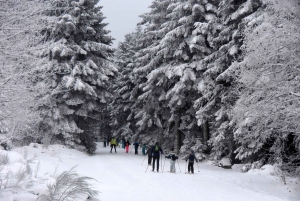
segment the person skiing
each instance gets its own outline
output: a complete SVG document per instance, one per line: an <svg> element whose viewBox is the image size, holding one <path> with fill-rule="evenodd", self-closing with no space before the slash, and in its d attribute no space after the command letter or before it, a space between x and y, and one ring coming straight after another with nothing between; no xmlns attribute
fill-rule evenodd
<svg viewBox="0 0 300 201"><path fill-rule="evenodd" d="M125 139L122 139L122 148L125 149Z"/></svg>
<svg viewBox="0 0 300 201"><path fill-rule="evenodd" d="M120 147L120 139L118 137L116 141L117 141L117 147Z"/></svg>
<svg viewBox="0 0 300 201"><path fill-rule="evenodd" d="M105 137L103 141L104 141L104 147L106 147L106 141L107 141Z"/></svg>
<svg viewBox="0 0 300 201"><path fill-rule="evenodd" d="M198 164L198 161L195 156L194 150L191 149L190 152L189 156L186 157L186 163L189 159L188 166L188 173L190 173L190 170L193 175L194 173L194 162L195 160Z"/></svg>
<svg viewBox="0 0 300 201"><path fill-rule="evenodd" d="M148 164L150 167L152 160L152 148L149 144L149 147L146 152L147 155L148 153Z"/></svg>
<svg viewBox="0 0 300 201"><path fill-rule="evenodd" d="M142 154L145 155L147 154L145 153L146 151L146 146L147 145L143 144L142 149Z"/></svg>
<svg viewBox="0 0 300 201"><path fill-rule="evenodd" d="M109 143L110 141L109 137L107 137L107 146L109 146Z"/></svg>
<svg viewBox="0 0 300 201"><path fill-rule="evenodd" d="M176 173L175 163L178 158L174 152L174 148L171 148L171 153L167 156L164 157L170 159L171 159L170 162L170 172L172 173Z"/></svg>
<svg viewBox="0 0 300 201"><path fill-rule="evenodd" d="M130 144L128 140L127 140L125 144L125 148L127 154L128 153Z"/></svg>
<svg viewBox="0 0 300 201"><path fill-rule="evenodd" d="M132 145L134 145L135 151L135 155L138 155L138 150L139 144L140 143L136 142Z"/></svg>
<svg viewBox="0 0 300 201"><path fill-rule="evenodd" d="M111 149L110 153L112 153L112 149L114 148L115 149L115 153L117 153L116 148L116 146L117 142L115 137L112 137L110 144L111 142Z"/></svg>
<svg viewBox="0 0 300 201"><path fill-rule="evenodd" d="M157 172L159 172L159 165L160 153L163 154L163 152L161 148L158 144L158 142L156 142L156 143L152 149L153 163L153 167L152 171L154 172L155 166L155 161L157 161Z"/></svg>

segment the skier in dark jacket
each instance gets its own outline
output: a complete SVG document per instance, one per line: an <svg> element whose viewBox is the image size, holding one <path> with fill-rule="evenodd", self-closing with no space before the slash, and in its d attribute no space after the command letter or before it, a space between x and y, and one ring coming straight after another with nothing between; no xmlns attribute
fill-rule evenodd
<svg viewBox="0 0 300 201"><path fill-rule="evenodd" d="M110 140L109 136L108 138L107 136L107 146L109 146Z"/></svg>
<svg viewBox="0 0 300 201"><path fill-rule="evenodd" d="M143 144L142 149L142 154L145 155L147 154L145 153L146 151L146 146L147 145Z"/></svg>
<svg viewBox="0 0 300 201"><path fill-rule="evenodd" d="M149 147L146 152L147 155L148 153L148 164L150 167L152 160L152 148L154 148L149 145Z"/></svg>
<svg viewBox="0 0 300 201"><path fill-rule="evenodd" d="M194 162L195 160L198 164L198 161L195 156L194 150L191 149L189 156L186 158L186 161L189 160L188 165L188 173L190 173L190 170L193 175L194 173Z"/></svg>
<svg viewBox="0 0 300 201"><path fill-rule="evenodd" d="M135 149L135 155L138 155L138 150L139 144L140 143L136 142L134 143L133 144L133 145Z"/></svg>
<svg viewBox="0 0 300 201"><path fill-rule="evenodd" d="M107 139L105 137L104 139L104 147L106 147L106 143Z"/></svg>
<svg viewBox="0 0 300 201"><path fill-rule="evenodd" d="M152 150L153 162L153 167L152 171L154 171L155 167L155 161L157 161L157 172L159 172L159 165L160 153L163 154L163 152L161 148L158 144L158 142L155 142L157 143L153 146Z"/></svg>

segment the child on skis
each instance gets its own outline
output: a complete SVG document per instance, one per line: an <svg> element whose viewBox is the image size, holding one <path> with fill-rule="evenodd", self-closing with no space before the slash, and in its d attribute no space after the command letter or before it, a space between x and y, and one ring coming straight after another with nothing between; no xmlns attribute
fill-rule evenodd
<svg viewBox="0 0 300 201"><path fill-rule="evenodd" d="M171 159L170 162L170 172L172 173L176 173L175 163L178 158L178 156L176 156L174 152L174 148L171 148L171 153L167 156L164 157L170 159Z"/></svg>
<svg viewBox="0 0 300 201"><path fill-rule="evenodd" d="M130 144L128 140L127 140L125 144L126 153L128 153Z"/></svg>
<svg viewBox="0 0 300 201"><path fill-rule="evenodd" d="M195 160L198 164L198 161L195 156L194 150L191 149L189 156L186 158L186 162L189 161L188 164L188 173L190 173L190 170L193 175L194 173L194 162Z"/></svg>

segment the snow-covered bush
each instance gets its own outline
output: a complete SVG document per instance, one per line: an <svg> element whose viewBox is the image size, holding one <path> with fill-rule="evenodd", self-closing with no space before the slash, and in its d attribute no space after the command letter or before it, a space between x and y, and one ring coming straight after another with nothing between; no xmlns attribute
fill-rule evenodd
<svg viewBox="0 0 300 201"><path fill-rule="evenodd" d="M5 165L9 163L9 158L7 152L3 151L0 150L0 165Z"/></svg>
<svg viewBox="0 0 300 201"><path fill-rule="evenodd" d="M26 153L23 157L21 154L11 151L9 151L1 150L0 157L0 194L2 190L3 191L8 191L19 192L25 190L32 185L32 178L33 174L37 174L32 170L32 168L30 165L34 159L26 159Z"/></svg>
<svg viewBox="0 0 300 201"><path fill-rule="evenodd" d="M242 167L241 171L244 172L248 172L251 168L251 164L246 164Z"/></svg>
<svg viewBox="0 0 300 201"><path fill-rule="evenodd" d="M231 164L230 158L223 158L219 161L218 166L226 169L230 169L232 166L232 162Z"/></svg>
<svg viewBox="0 0 300 201"><path fill-rule="evenodd" d="M45 31L53 25L53 18L46 16L44 12L50 9L50 1L30 0L32 1L22 0L16 1L5 1L1 2L1 15L0 22L1 26L0 33L0 48L2 52L0 56L1 63L0 68L0 131L1 135L0 140L0 144L7 142L8 138L12 142L24 142L23 140L28 137L35 141L37 138L39 116L35 109L38 104L34 98L37 93L37 89L33 86L32 81L34 77L31 71L39 59L37 54L42 48ZM38 89L43 91L43 88Z"/></svg>
<svg viewBox="0 0 300 201"><path fill-rule="evenodd" d="M199 138L194 138L196 137L189 138L188 136L184 139L183 144L180 149L180 154L181 158L186 158L190 153L192 149L195 153L196 158L201 161L206 159L207 156L203 152L206 147L204 146Z"/></svg>
<svg viewBox="0 0 300 201"><path fill-rule="evenodd" d="M234 119L236 123L235 134L235 139L239 145L236 151L238 158L247 161L253 161L265 159L266 163L277 164L284 170L296 175L296 169L300 164L300 153L298 146L300 141L299 128L300 116L299 73L300 41L300 15L299 11L300 7L298 0L293 0L289 1L265 1L265 7L261 18L249 18L245 31L244 60L237 65L241 72L239 76L239 82L241 86L240 96L234 108L233 113Z"/></svg>

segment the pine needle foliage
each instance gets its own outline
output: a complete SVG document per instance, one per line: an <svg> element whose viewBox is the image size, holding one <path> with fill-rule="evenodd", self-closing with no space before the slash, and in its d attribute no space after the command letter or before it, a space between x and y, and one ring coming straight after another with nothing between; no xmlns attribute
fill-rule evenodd
<svg viewBox="0 0 300 201"><path fill-rule="evenodd" d="M55 14L58 18L55 27L51 32L49 39L49 46L41 53L41 57L44 58L43 64L37 67L37 71L43 72L43 77L39 76L39 85L46 86L47 90L41 93L39 98L44 100L39 108L43 119L40 126L40 131L51 140L58 140L67 145L81 150L85 148L91 155L95 150L95 138L94 133L88 129L90 125L89 122L97 117L110 99L113 96L109 90L110 83L117 71L113 63L108 59L112 54L114 50L111 46L112 38L108 35L109 31L104 28L106 24L102 22L104 17L101 11L101 7L96 6L99 1L89 0L84 0L80 1L73 0L69 1L57 1L56 8L63 11Z"/></svg>

